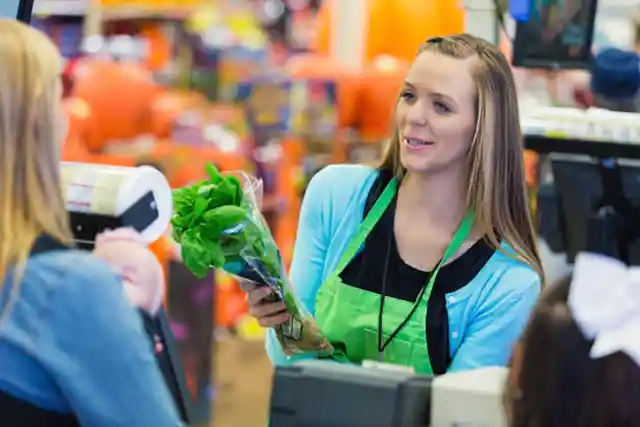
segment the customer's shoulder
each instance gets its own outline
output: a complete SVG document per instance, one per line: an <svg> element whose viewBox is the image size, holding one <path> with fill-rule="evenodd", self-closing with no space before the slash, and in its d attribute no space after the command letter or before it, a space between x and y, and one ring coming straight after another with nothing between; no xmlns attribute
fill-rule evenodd
<svg viewBox="0 0 640 427"><path fill-rule="evenodd" d="M31 257L27 265L27 271L32 270L36 270L41 274L49 274L57 276L64 276L68 278L78 277L82 278L87 277L98 277L112 274L110 269L106 263L93 255L90 251L72 249L70 250L56 250L36 255Z"/></svg>
<svg viewBox="0 0 640 427"><path fill-rule="evenodd" d="M49 292L51 296L62 295L80 298L83 294L88 298L92 298L111 285L117 280L111 268L104 262L91 254L91 252L78 250L57 250L36 255L30 258L24 271L22 279L23 285L29 286L31 284Z"/></svg>
<svg viewBox="0 0 640 427"><path fill-rule="evenodd" d="M368 193L369 188L378 174L378 170L371 166L351 164L338 164L325 167L312 178L307 191L313 198L322 198L352 200Z"/></svg>

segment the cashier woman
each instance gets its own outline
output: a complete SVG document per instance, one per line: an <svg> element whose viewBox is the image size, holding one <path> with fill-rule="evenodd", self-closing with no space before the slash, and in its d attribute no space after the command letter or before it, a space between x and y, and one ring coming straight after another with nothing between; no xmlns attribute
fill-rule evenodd
<svg viewBox="0 0 640 427"><path fill-rule="evenodd" d="M528 206L523 169L523 156L516 91L508 62L492 44L468 35L429 39L421 48L408 73L395 108L395 129L381 166L337 165L325 168L312 179L303 202L290 277L300 297L313 314L335 350L331 358L336 361L358 363L369 359L413 367L419 373L440 374L486 366L505 365L538 297L542 284L542 270ZM252 314L267 328L287 321L282 303L265 303L269 288L246 289ZM267 339L267 351L274 364L288 363L272 329Z"/></svg>

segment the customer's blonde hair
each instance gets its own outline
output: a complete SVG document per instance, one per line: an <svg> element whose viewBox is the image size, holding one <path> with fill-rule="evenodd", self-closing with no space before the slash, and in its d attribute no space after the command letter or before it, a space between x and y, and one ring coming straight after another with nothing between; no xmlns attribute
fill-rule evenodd
<svg viewBox="0 0 640 427"><path fill-rule="evenodd" d="M419 52L431 51L455 58L476 58L472 73L476 88L476 107L477 121L468 161L469 184L467 198L468 208L476 212L476 220L490 244L498 248L502 239L515 249L520 259L529 265L543 277L543 269L536 243L528 199L524 170L523 142L520 127L516 88L509 64L497 47L479 38L465 34L432 39L422 46ZM382 167L393 171L399 179L406 172L400 161L400 145L398 133L396 128L382 162Z"/></svg>
<svg viewBox="0 0 640 427"><path fill-rule="evenodd" d="M23 267L37 235L46 234L66 244L72 240L61 189L59 173L61 148L61 131L60 80L62 67L61 58L55 46L44 34L15 20L0 19L0 267L1 287L10 269Z"/></svg>

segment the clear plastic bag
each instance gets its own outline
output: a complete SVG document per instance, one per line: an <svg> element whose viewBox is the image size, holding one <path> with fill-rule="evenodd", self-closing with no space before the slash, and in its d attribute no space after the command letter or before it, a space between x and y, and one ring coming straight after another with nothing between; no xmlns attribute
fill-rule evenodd
<svg viewBox="0 0 640 427"><path fill-rule="evenodd" d="M185 264L195 275L203 276L210 268L220 268L244 281L250 281L260 286L270 286L274 292L271 301L283 300L291 317L290 321L273 329L286 355L310 353L329 354L332 348L313 317L296 295L287 275L280 252L261 212L262 194L262 181L244 173L219 174L211 165L207 170L210 179L185 188L174 191L175 212L172 222L174 229L174 237L181 245L182 257Z"/></svg>

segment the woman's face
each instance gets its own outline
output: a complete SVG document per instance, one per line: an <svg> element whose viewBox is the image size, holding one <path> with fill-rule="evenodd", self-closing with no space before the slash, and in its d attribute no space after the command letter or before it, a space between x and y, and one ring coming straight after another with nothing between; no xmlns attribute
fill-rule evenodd
<svg viewBox="0 0 640 427"><path fill-rule="evenodd" d="M425 173L446 168L463 162L469 150L475 129L476 119L475 107L476 91L470 70L475 58L457 59L435 52L425 51L418 55L407 74L404 87L396 111L396 121L399 138L401 163L409 172Z"/></svg>

